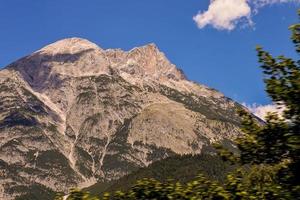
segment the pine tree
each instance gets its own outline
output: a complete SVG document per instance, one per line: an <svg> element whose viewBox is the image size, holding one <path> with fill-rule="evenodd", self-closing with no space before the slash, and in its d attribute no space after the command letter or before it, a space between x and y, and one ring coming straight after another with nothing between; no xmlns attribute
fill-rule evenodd
<svg viewBox="0 0 300 200"><path fill-rule="evenodd" d="M241 110L240 114L243 119L242 123L244 136L236 140L237 147L240 151L239 157L217 145L221 156L230 161L239 163L241 167L237 176L229 176L227 187L233 185L230 192L235 193L245 192L247 199L251 197L262 199L296 199L300 198L300 166L299 162L300 158L300 60L295 61L284 56L273 57L270 53L257 46L258 57L265 76L264 81L266 85L266 91L275 105L285 108L282 118L276 113L269 113L265 124L261 125L247 112ZM300 53L300 24L295 24L289 28L292 32L292 41L294 42L297 53ZM239 175L243 177L238 179ZM240 200L245 198L236 198ZM298 13L300 15L300 9Z"/></svg>

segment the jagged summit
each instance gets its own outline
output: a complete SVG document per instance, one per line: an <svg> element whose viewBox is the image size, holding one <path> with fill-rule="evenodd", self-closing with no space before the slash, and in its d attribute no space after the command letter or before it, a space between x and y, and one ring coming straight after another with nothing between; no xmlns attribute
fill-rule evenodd
<svg viewBox="0 0 300 200"><path fill-rule="evenodd" d="M149 43L147 44L146 44L142 46L133 48L134 49L128 50L130 51L128 52L133 51L137 49L141 49L139 50L143 49L149 51L155 52L158 53L162 53L159 48L155 43Z"/></svg>
<svg viewBox="0 0 300 200"><path fill-rule="evenodd" d="M56 81L57 77L73 77L94 76L102 74L111 74L112 70L130 82L138 82L141 84L145 81L150 81L160 83L171 80L176 81L187 79L186 78L182 71L170 62L154 43L152 43L139 47L134 48L128 51L124 51L119 49L110 49L104 50L97 45L85 39L79 38L67 38L48 45L32 54L13 63L9 67L18 71L31 86L40 88L45 86L45 83Z"/></svg>
<svg viewBox="0 0 300 200"><path fill-rule="evenodd" d="M87 39L77 37L73 37L71 38L67 38L59 40L55 42L44 47L37 51L39 53L49 54L52 55L64 53L75 54L81 51L91 50L110 51L119 51L121 52L130 54L131 52L140 51L146 52L154 54L163 54L155 43L150 43L139 47L135 47L129 50L130 51L126 51L119 49L103 49L96 44L92 42Z"/></svg>

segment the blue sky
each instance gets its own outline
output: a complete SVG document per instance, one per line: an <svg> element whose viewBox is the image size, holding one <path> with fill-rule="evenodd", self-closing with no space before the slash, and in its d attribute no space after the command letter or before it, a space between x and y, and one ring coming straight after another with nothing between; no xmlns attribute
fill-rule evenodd
<svg viewBox="0 0 300 200"><path fill-rule="evenodd" d="M184 70L188 78L217 89L226 95L240 102L264 104L270 103L264 91L264 86L262 80L262 74L257 61L255 47L258 43L275 55L284 54L292 57L296 57L292 44L289 39L290 33L287 28L297 21L296 11L300 4L293 3L280 3L263 6L250 5L252 10L248 12L246 4L230 23L236 26L229 28L227 23L219 25L224 16L219 16L217 20L206 21L213 13L213 9L209 10L210 0L191 0L187 1L179 0L65 0L3 0L0 4L0 66L4 67L11 62L57 40L70 37L82 37L94 42L103 48L120 48L126 50L152 42L156 43L172 62ZM202 21L197 23L192 19L200 11L199 15ZM228 2L233 0L214 0ZM275 2L281 0L266 0ZM237 0L246 2L250 0Z"/></svg>

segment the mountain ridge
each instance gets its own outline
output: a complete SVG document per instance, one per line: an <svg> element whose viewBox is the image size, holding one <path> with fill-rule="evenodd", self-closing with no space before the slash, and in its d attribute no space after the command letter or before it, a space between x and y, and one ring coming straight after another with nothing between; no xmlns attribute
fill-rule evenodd
<svg viewBox="0 0 300 200"><path fill-rule="evenodd" d="M89 57L92 63L83 63L86 64L98 64L105 66L99 69L103 69L103 71L94 71L91 73L82 73L78 75L80 76L93 75L109 73L109 69L105 69L109 66L112 67L117 64L120 69L120 65L133 65L140 61L145 62L145 57L148 57L147 60L151 60L157 64L156 62L164 62L162 67L167 68L163 70L177 69L173 64L170 63L170 62L154 43L151 43L140 47L136 47L128 51L124 51L120 49L108 49L104 50L95 44L85 39L79 38L66 38L68 39L63 39L46 46L30 55L25 57L22 59L9 65L8 68L11 66L15 67L17 66L19 70L24 67L22 61L28 59L32 62L43 62L44 65L40 67L48 67L47 63L64 61L64 63L69 62L74 62L86 53ZM147 68L148 74L153 71L157 70L155 66L148 63L143 63L143 67ZM56 71L63 74L72 75L77 74L76 72L66 71ZM77 66L83 68L83 69L88 67L84 66ZM185 75L181 74L181 79L183 79ZM101 59L95 59L95 56L97 56ZM113 59L117 57L119 59ZM41 60L41 56L43 56ZM148 67L151 66L152 68ZM150 75L154 76L153 74Z"/></svg>

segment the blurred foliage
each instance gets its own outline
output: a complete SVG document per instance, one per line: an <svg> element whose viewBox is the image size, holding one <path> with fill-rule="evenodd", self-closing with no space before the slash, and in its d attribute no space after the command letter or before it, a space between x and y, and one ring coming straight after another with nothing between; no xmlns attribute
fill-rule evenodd
<svg viewBox="0 0 300 200"><path fill-rule="evenodd" d="M105 192L112 193L119 190L126 191L130 189L139 180L147 178L152 178L158 181L162 182L166 182L167 180L171 180L174 182L180 182L181 184L185 184L194 180L200 173L204 175L211 180L217 181L221 183L224 183L227 174L235 169L236 166L231 165L228 163L223 161L220 157L215 155L211 155L211 151L204 146L201 154L197 155L178 155L166 158L155 162L151 164L147 167L137 170L117 180L108 182L100 182L90 187L83 189L83 191L87 191L94 195L101 195Z"/></svg>
<svg viewBox="0 0 300 200"><path fill-rule="evenodd" d="M268 200L285 199L300 199L300 110L300 62L284 56L273 57L270 53L264 51L261 47L257 47L258 57L265 76L266 91L272 99L274 103L285 108L282 118L276 113L269 114L264 125L259 124L249 113L243 111L239 112L243 120L243 129L244 135L235 141L240 152L238 155L231 152L220 145L215 145L220 155L225 159L240 166L238 169L228 175L224 184L210 180L207 177L199 175L196 179L185 184L171 181L165 183L152 179L144 179L139 181L126 192L116 192L110 195L106 194L99 198L93 197L95 199L198 199L221 200L225 199L236 200L264 199ZM290 27L292 34L292 40L295 45L296 51L300 54L300 24L296 24ZM89 200L93 199L89 194L81 191L72 190L67 200Z"/></svg>

